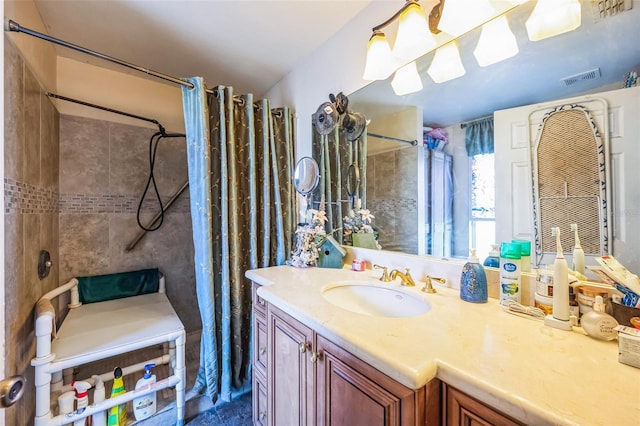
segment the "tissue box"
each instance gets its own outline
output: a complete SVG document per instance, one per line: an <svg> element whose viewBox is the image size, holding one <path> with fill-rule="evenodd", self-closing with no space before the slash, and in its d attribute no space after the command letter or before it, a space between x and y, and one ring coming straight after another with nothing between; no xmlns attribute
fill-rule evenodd
<svg viewBox="0 0 640 426"><path fill-rule="evenodd" d="M618 332L619 362L625 364L638 368L640 368L640 329L620 325L615 328Z"/></svg>

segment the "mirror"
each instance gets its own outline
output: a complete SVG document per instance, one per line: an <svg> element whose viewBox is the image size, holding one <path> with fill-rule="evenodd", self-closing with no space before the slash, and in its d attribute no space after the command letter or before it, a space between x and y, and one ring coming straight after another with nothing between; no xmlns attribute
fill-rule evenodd
<svg viewBox="0 0 640 426"><path fill-rule="evenodd" d="M346 190L349 197L350 207L353 208L355 199L358 195L360 182L360 173L359 168L356 164L352 163L349 167L347 173Z"/></svg>
<svg viewBox="0 0 640 426"><path fill-rule="evenodd" d="M317 186L320 178L318 163L312 157L302 157L296 164L294 172L294 186L297 192L303 196L307 197L311 193L312 193Z"/></svg>
<svg viewBox="0 0 640 426"><path fill-rule="evenodd" d="M480 34L480 27L458 38L462 61L466 71L465 76L443 83L435 84L426 73L433 59L433 51L417 61L424 88L421 92L399 97L394 94L389 80L377 81L349 95L352 108L364 114L371 122L367 131L374 132L374 125L398 113L418 119L401 128L375 129L375 133L407 140L422 138L423 125L448 129L450 140L456 140L444 149L453 159L453 224L454 228L451 255L455 257L466 257L469 244L470 168L464 147L464 132L461 123L492 115L494 111L586 94L622 88L627 71L639 71L640 43L620 43L620 40L637 40L640 36L640 8L636 7L617 15L601 18L597 12L597 2L582 1L582 25L574 31L536 42L528 40L525 23L536 2L528 2L511 10L507 15L510 27L516 37L520 52L514 57L487 67L480 67L472 56ZM374 138L369 134L368 158L367 167L361 170L361 178L367 182L367 206L376 217L376 224L382 228L385 216L393 217L396 211L411 211L413 215L410 227L414 232L425 225L422 218L415 214L417 199L409 190L425 190L420 185L406 184L415 178L422 148L414 148L404 143ZM392 178L406 183L389 189L395 195L389 201L398 204L397 210L377 211L385 203L374 203L375 197L370 187L378 188L386 182L390 187ZM407 252L402 246L380 242L386 250L398 249ZM372 161L377 154L388 153L385 161ZM388 174L394 164L397 173L394 178ZM399 231L406 239L406 229ZM420 241L417 246L422 247L426 242ZM496 228L503 226L497 219ZM395 217L395 227L401 220ZM364 64L353 64L360 68Z"/></svg>

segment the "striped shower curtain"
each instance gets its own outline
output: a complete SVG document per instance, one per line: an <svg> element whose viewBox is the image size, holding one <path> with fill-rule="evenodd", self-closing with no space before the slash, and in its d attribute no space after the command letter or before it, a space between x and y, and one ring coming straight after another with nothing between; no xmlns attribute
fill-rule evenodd
<svg viewBox="0 0 640 426"><path fill-rule="evenodd" d="M227 402L235 396L251 389L251 285L243 274L250 269L283 264L290 253L296 217L295 198L292 181L294 157L292 114L289 108L270 109L268 100L254 101L252 94L234 95L231 87L218 86L208 93L200 76L187 79L195 88L182 87L186 132L191 211L195 254L196 290L202 323L200 367L194 390L206 393L214 402L218 397Z"/></svg>

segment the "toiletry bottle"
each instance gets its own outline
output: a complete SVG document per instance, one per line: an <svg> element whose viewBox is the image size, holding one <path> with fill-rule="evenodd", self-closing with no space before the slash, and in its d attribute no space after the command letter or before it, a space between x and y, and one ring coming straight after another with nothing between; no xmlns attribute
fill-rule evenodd
<svg viewBox="0 0 640 426"><path fill-rule="evenodd" d="M615 339L617 334L614 328L619 325L618 324L617 320L609 314L605 313L605 309L602 296L596 296L592 311L590 311L584 314L581 319L581 324L584 330L589 336L602 340L611 340Z"/></svg>
<svg viewBox="0 0 640 426"><path fill-rule="evenodd" d="M487 282L485 272L476 255L476 250L472 247L467 263L463 266L460 287L460 296L462 300L475 303L483 303L487 302L488 293L487 290Z"/></svg>
<svg viewBox="0 0 640 426"><path fill-rule="evenodd" d="M156 413L156 391L134 399L133 400L133 409L136 420L144 420ZM152 363L145 365L145 371L143 377L137 381L135 388L137 390L149 387L156 382L156 376L151 373L151 369L156 365Z"/></svg>
<svg viewBox="0 0 640 426"><path fill-rule="evenodd" d="M72 381L71 385L75 391L76 395L77 404L76 405L76 413L81 414L88 405L88 391L91 386L88 382L82 381ZM87 423L87 418L83 418L74 422L74 426L85 426Z"/></svg>
<svg viewBox="0 0 640 426"><path fill-rule="evenodd" d="M556 237L556 244L557 248L556 257L553 266L553 310L552 315L545 316L545 325L567 331L572 330L572 326L569 320L569 300L568 277L568 265L563 254L560 237L560 229L556 227L552 229L552 236Z"/></svg>
<svg viewBox="0 0 640 426"><path fill-rule="evenodd" d="M572 257L572 269L580 274L584 275L585 271L585 255L580 243L580 240L578 234L578 228L577 224L570 224L571 231L574 231L574 237L575 241L574 246Z"/></svg>
<svg viewBox="0 0 640 426"><path fill-rule="evenodd" d="M520 245L521 253L521 272L531 272L531 260L530 256L531 248L531 242L527 240L521 240L513 239L512 242Z"/></svg>
<svg viewBox="0 0 640 426"><path fill-rule="evenodd" d="M127 416L126 403L111 408L109 409L108 422L108 426L123 426L126 424ZM122 375L122 370L120 367L116 367L114 371L114 379L110 397L112 398L126 392L124 386Z"/></svg>
<svg viewBox="0 0 640 426"><path fill-rule="evenodd" d="M520 303L521 299L520 287L521 279L520 273L521 269L520 262L521 250L519 244L506 243L502 243L500 250L500 303L506 307L512 302L516 302Z"/></svg>
<svg viewBox="0 0 640 426"><path fill-rule="evenodd" d="M93 375L92 378L94 382L93 405L101 402L105 400L106 397L104 384L101 376L97 375ZM101 411L96 413L92 417L92 422L93 426L106 426L107 420L106 411Z"/></svg>
<svg viewBox="0 0 640 426"><path fill-rule="evenodd" d="M575 324L571 324L576 326L578 322L580 317L579 307L574 290L574 289L570 284L569 289L569 307L570 319L575 316Z"/></svg>
<svg viewBox="0 0 640 426"><path fill-rule="evenodd" d="M499 245L497 244L492 244L491 249L487 258L484 260L483 265L487 267L491 267L498 268L500 267L499 250Z"/></svg>

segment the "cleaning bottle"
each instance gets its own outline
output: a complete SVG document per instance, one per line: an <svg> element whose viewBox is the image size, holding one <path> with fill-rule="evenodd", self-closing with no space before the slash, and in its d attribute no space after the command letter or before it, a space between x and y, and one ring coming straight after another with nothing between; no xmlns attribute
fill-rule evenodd
<svg viewBox="0 0 640 426"><path fill-rule="evenodd" d="M553 267L553 311L552 315L546 315L544 323L546 325L566 331L572 330L570 319L569 310L568 268L568 265L564 257L560 237L560 229L556 227L551 229L552 235L556 237L557 252Z"/></svg>
<svg viewBox="0 0 640 426"><path fill-rule="evenodd" d="M492 244L491 247L488 257L484 260L483 265L487 267L491 267L498 268L500 267L499 252L499 245L497 244Z"/></svg>
<svg viewBox="0 0 640 426"><path fill-rule="evenodd" d="M592 310L584 314L581 319L581 324L584 330L589 336L602 340L614 340L617 334L614 328L618 326L617 320L609 314L605 313L605 309L602 296L598 295L595 299Z"/></svg>
<svg viewBox="0 0 640 426"><path fill-rule="evenodd" d="M126 403L124 403L109 409L108 426L125 426L127 417ZM114 371L114 379L110 398L126 393L122 376L122 370L120 367L116 367Z"/></svg>
<svg viewBox="0 0 640 426"><path fill-rule="evenodd" d="M487 281L485 272L476 255L476 248L471 248L467 264L463 265L460 288L460 296L462 300L474 303L486 303L488 295L487 288Z"/></svg>
<svg viewBox="0 0 640 426"><path fill-rule="evenodd" d="M530 255L531 251L531 241L513 239L512 242L520 245L521 253L521 272L531 272L531 259Z"/></svg>
<svg viewBox="0 0 640 426"><path fill-rule="evenodd" d="M136 420L144 420L156 413L156 391L137 398L133 399L133 409ZM149 387L156 382L156 376L151 373L151 369L156 365L152 363L145 365L145 371L143 377L137 381L135 388L137 390Z"/></svg>
<svg viewBox="0 0 640 426"><path fill-rule="evenodd" d="M580 243L580 240L578 234L578 224L570 224L570 229L574 232L574 236L575 240L572 259L572 269L580 274L584 275L585 271L585 255Z"/></svg>
<svg viewBox="0 0 640 426"><path fill-rule="evenodd" d="M521 249L519 244L507 243L501 243L500 252L500 302L502 306L507 306L512 302L520 303L521 299L521 294L520 290L521 284Z"/></svg>
<svg viewBox="0 0 640 426"><path fill-rule="evenodd" d="M101 402L105 400L106 397L104 383L100 375L93 375L92 378L94 382L93 405ZM92 418L93 426L107 426L107 417L105 411L101 411L93 414Z"/></svg>
<svg viewBox="0 0 640 426"><path fill-rule="evenodd" d="M71 385L75 391L76 395L77 404L75 414L81 414L88 405L88 391L91 387L90 383L83 381L72 381ZM74 422L74 426L85 426L87 422L87 418L83 418Z"/></svg>

